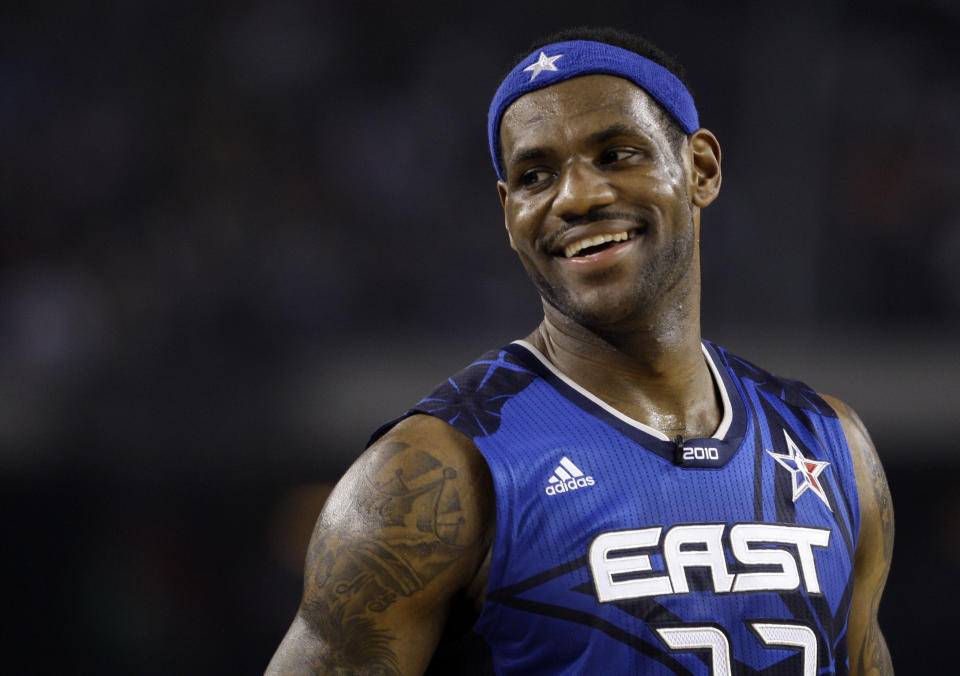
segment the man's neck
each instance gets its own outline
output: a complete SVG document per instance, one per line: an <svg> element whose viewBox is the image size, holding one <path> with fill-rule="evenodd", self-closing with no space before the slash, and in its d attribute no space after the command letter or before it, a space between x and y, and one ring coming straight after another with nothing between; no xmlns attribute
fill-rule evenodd
<svg viewBox="0 0 960 676"><path fill-rule="evenodd" d="M635 324L630 331L600 332L584 327L548 308L543 322L528 338L559 370L592 393L623 413L662 432L671 438L679 434L685 438L708 437L715 431L723 414L722 405L716 385L703 356L700 337L699 313L675 317L673 321L648 324Z"/></svg>

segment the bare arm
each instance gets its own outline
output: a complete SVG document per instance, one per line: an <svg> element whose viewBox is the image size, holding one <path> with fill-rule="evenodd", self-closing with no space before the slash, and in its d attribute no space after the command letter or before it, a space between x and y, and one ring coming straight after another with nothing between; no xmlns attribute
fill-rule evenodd
<svg viewBox="0 0 960 676"><path fill-rule="evenodd" d="M855 562L855 580L848 634L851 674L858 676L888 676L894 673L888 649L877 620L877 613L892 558L894 535L894 520L891 496L884 472L872 441L864 425L856 413L840 400L825 395L825 400L837 411L852 453L857 480L861 520Z"/></svg>
<svg viewBox="0 0 960 676"><path fill-rule="evenodd" d="M427 416L414 416L400 423L360 457L335 488L317 522L307 555L303 598L296 617L268 667L267 674L421 674L427 666L442 633L452 599L473 581L488 549L493 529L493 489L486 466L473 444L443 422Z"/></svg>

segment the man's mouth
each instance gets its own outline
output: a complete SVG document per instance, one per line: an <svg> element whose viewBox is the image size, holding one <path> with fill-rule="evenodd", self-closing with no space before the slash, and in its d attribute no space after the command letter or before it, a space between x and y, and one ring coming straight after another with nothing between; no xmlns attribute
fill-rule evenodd
<svg viewBox="0 0 960 676"><path fill-rule="evenodd" d="M638 234L638 230L632 230L615 233L589 236L569 244L564 247L563 254L565 258L580 257L589 256L600 252L614 245L619 242L627 241L634 238Z"/></svg>

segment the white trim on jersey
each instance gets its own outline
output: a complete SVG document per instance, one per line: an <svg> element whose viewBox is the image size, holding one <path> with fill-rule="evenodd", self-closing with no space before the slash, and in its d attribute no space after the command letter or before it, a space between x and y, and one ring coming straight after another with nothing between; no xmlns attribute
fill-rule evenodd
<svg viewBox="0 0 960 676"><path fill-rule="evenodd" d="M712 438L723 439L729 430L733 420L733 408L726 388L717 366L715 364L709 351L705 345L701 344L702 350L721 396L723 408L723 416L717 429L712 436Z"/></svg>
<svg viewBox="0 0 960 676"><path fill-rule="evenodd" d="M574 381L558 369L533 345L523 339L512 341L527 350L557 377L575 390L612 415L632 426L658 439L670 442L674 441L660 431L630 417L610 405ZM714 381L721 396L723 407L723 416L717 429L711 438L723 439L729 430L733 420L733 408L723 380L718 369L705 345L701 344L702 350Z"/></svg>

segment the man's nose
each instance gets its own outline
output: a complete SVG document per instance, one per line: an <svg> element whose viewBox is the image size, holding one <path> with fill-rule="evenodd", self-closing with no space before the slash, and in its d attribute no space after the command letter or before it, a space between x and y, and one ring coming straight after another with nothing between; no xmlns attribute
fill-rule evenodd
<svg viewBox="0 0 960 676"><path fill-rule="evenodd" d="M603 172L591 162L584 160L572 160L561 175L557 193L552 206L554 213L565 220L580 217L599 207L606 206L614 202L616 198L616 194Z"/></svg>

